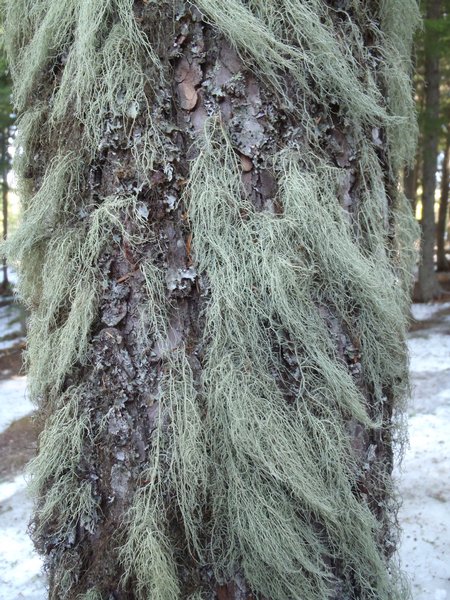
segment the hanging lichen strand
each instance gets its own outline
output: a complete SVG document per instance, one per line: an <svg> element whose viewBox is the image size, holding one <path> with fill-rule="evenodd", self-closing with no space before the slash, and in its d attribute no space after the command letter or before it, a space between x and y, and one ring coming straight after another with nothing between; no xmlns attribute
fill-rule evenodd
<svg viewBox="0 0 450 600"><path fill-rule="evenodd" d="M50 598L167 600L238 599L237 587L256 600L393 600L408 596L391 556L395 545L395 499L390 484L393 438L402 439L399 414L408 391L405 333L415 230L407 204L397 189L397 172L413 154L416 132L410 80L410 50L419 12L415 0L335 3L323 0L199 0L193 3L145 0L5 0L6 38L19 116L17 166L23 210L22 226L5 246L10 258L20 266L20 291L31 312L28 346L30 391L45 422L38 455L30 468L36 504L32 533L50 572Z"/></svg>

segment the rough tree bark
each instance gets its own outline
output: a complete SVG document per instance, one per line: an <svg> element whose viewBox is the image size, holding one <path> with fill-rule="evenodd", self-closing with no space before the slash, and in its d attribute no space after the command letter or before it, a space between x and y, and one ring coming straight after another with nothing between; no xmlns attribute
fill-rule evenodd
<svg viewBox="0 0 450 600"><path fill-rule="evenodd" d="M32 311L29 346L30 386L46 425L33 471L36 510L32 534L48 565L51 599L253 600L394 599L405 595L391 560L395 545L395 505L391 491L394 428L391 420L407 389L405 335L411 238L404 239L411 225L406 202L398 194L398 175L414 124L407 62L417 13L415 1L403 0L393 11L390 3L201 1L197 3L120 0L74 4L68 0L10 1L7 16L8 44L20 121L20 168L25 216L22 228L9 243L10 255L22 264L22 293Z"/></svg>
<svg viewBox="0 0 450 600"><path fill-rule="evenodd" d="M433 36L429 31L425 43L425 92L424 119L426 131L422 148L423 156L423 171L422 222L421 263L419 269L419 300L426 302L440 295L440 290L435 269L435 263L434 258L436 234L435 213L436 174L439 137L439 114L440 80L439 56ZM440 0L428 0L426 6L426 18L436 20L440 18L442 9Z"/></svg>
<svg viewBox="0 0 450 600"><path fill-rule="evenodd" d="M446 257L446 236L448 220L448 205L450 178L449 179L450 145L450 134L447 134L442 166L441 192L440 197L438 220L436 233L437 237L437 269L440 271L445 271L449 269L449 263Z"/></svg>

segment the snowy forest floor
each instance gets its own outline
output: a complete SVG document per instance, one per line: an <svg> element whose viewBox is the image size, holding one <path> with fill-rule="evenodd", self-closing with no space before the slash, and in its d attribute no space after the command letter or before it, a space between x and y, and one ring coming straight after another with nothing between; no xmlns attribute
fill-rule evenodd
<svg viewBox="0 0 450 600"><path fill-rule="evenodd" d="M412 379L414 390L409 409L409 430L410 444L405 453L402 467L395 472L403 502L399 517L403 532L399 558L411 582L414 600L450 600L450 451L450 303L429 305L413 305L414 322L409 337ZM45 578L41 573L41 562L34 552L26 531L32 505L27 495L23 468L36 449L37 433L31 414L33 407L26 396L26 377L21 373L24 317L19 306L9 298L1 297L0 302L0 600L46 600Z"/></svg>
<svg viewBox="0 0 450 600"><path fill-rule="evenodd" d="M413 390L413 394L409 406L409 446L405 453L402 465L397 474L403 504L399 514L399 520L403 531L400 549L400 562L411 580L414 600L450 600L450 378L450 303L437 305L413 305L412 311L414 319L409 336L410 362Z"/></svg>

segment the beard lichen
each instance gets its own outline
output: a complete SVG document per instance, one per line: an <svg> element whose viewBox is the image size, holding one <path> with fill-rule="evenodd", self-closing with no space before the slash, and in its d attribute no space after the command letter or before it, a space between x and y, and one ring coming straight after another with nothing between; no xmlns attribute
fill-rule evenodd
<svg viewBox="0 0 450 600"><path fill-rule="evenodd" d="M279 214L254 209L241 182L242 171L226 125L213 115L198 138L185 192L195 264L208 281L211 293L205 311L205 357L200 381L194 377L186 348L165 346L170 310L163 287L164 275L154 264L140 265L147 288L147 304L141 307L143 328L166 364L156 429L149 452L146 485L138 490L118 536L118 557L138 599L173 600L181 596L177 554L187 549L222 582L241 572L252 590L272 600L324 600L336 589L332 566L339 563L343 580L359 591L359 600L403 598L406 594L378 541L380 526L362 495L355 491L362 467L350 440L349 423L359 423L370 431L392 430L392 422L381 422L387 389L400 407L408 391L405 331L415 228L404 198L396 190L386 193L386 168L377 157L377 131L386 132L391 176L411 157L416 133L410 79L410 48L419 13L415 0L378 3L377 14L352 0L346 40L335 35L335 12L323 1L263 0L198 0L195 5L238 51L245 65L275 94L284 110L303 122L311 151L307 154L294 146L277 151L270 163L278 185ZM99 510L88 481L79 481L77 470L84 444L95 439L89 414L79 401L83 387L63 388L75 365L84 364L101 291L100 257L115 241L139 244L123 227L123 214L138 222L137 191L87 199L87 170L103 151L106 126L114 118L130 129L129 147L143 181L148 182L154 161L165 153L151 108L153 96L171 77L160 56L164 42L155 5L153 39L137 24L133 0L6 0L6 39L20 117L18 163L23 209L22 228L5 244L10 260L20 264L22 296L31 310L28 353L31 395L51 412L40 440L40 454L32 464L34 490L37 500L36 537L48 526L58 538L69 539L75 526L93 527ZM338 201L342 175L315 141L316 124L309 112L311 102L326 107L337 105L354 130L361 197L352 225ZM361 376L357 378L339 354L333 320L344 323L361 359ZM181 515L185 531L185 548L178 548L170 532L167 502L169 498ZM46 166L39 175L30 173L31 156L45 146ZM290 362L289 403L278 386L286 361ZM133 119L144 114L148 127L138 136L131 135ZM77 145L64 139L74 121L81 132ZM371 47L363 40L358 22L371 34ZM99 589L85 593L85 600L104 597ZM388 489L387 477L380 472L379 489ZM368 409L365 393L369 389L375 408ZM65 591L72 585L68 563Z"/></svg>
<svg viewBox="0 0 450 600"><path fill-rule="evenodd" d="M343 212L335 200L340 170L324 165L307 164L301 152L281 152L275 164L283 213L279 215L256 211L245 197L236 155L225 134L213 123L205 133L204 145L192 167L188 193L196 259L201 270L208 274L211 290L205 334L209 342L203 374L204 398L207 403L206 434L214 475L209 482L212 562L219 578L231 578L236 565L242 563L249 584L269 598L327 598L332 583L325 565L336 556L343 560L365 598L392 598L394 592L375 535L377 524L368 507L356 498L354 491L359 468L347 434L346 423L353 420L378 429L384 425L370 420L362 393L336 352L336 344L322 317L323 305L339 316L354 336L359 335L364 380L372 384L375 401L383 402L384 389L395 387L399 398L408 390L404 340L406 321L401 300L402 292L387 250L366 257L353 238ZM274 352L274 337L296 365L296 397L292 406L287 404L273 374L281 369L280 351ZM185 452L195 447L195 437L187 445Z"/></svg>

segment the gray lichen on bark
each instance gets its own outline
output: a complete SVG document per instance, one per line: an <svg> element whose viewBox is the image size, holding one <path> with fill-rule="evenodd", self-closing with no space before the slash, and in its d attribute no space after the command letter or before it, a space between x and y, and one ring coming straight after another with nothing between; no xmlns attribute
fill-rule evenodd
<svg viewBox="0 0 450 600"><path fill-rule="evenodd" d="M21 290L32 311L29 345L31 390L46 424L32 471L36 502L33 535L50 571L50 598L276 600L337 598L398 599L406 595L393 564L395 503L391 488L393 417L408 391L404 338L414 229L396 182L414 132L408 60L418 6L411 0L369 8L359 2L257 2L202 0L196 3L119 0L89 3L15 0L7 3L8 43L20 120L19 166L24 208L23 227L8 244L10 256L21 262Z"/></svg>

